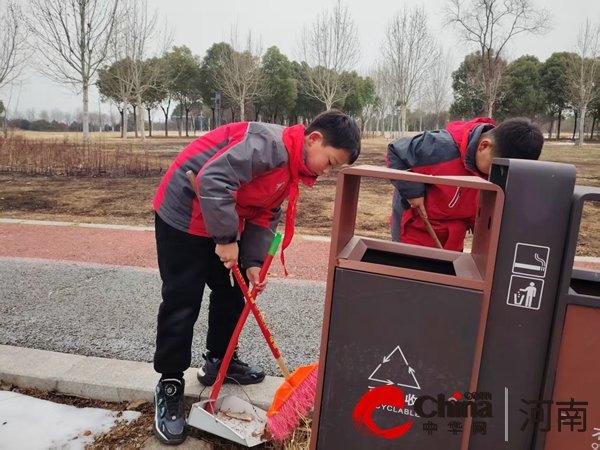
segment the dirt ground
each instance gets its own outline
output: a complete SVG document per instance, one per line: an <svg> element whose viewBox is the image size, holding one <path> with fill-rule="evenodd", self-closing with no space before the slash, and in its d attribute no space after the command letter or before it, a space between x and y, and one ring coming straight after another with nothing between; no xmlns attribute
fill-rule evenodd
<svg viewBox="0 0 600 450"><path fill-rule="evenodd" d="M79 408L99 408L117 411L123 411L127 410L136 411L142 414L139 418L129 424L119 423L107 433L97 436L93 444L86 446L86 450L105 450L120 449L125 450L142 448L147 439L153 436L152 426L153 422L154 408L152 404L144 401L115 403L62 394L57 392L51 392L27 388L23 388L0 381L0 390L6 390L20 393L29 396L57 403L70 405ZM286 442L282 445L278 445L273 442L269 442L255 448L259 450L307 450L310 432L310 423L300 425L296 431L294 442ZM190 427L188 436L212 443L214 450L237 450L246 448Z"/></svg>
<svg viewBox="0 0 600 450"><path fill-rule="evenodd" d="M153 222L152 199L161 180L160 176L132 178L110 178L23 176L0 173L0 217L11 218L152 226ZM319 179L311 190L302 185L296 224L297 233L328 236L331 230L337 171ZM389 219L393 189L388 180L364 179L361 188L357 221L357 233L365 236L389 239ZM578 148L568 141L560 142L551 141L546 143L542 156L542 160L575 164L578 174L578 184L600 186L600 144L596 143ZM578 254L585 256L600 256L600 205L586 205L580 237ZM145 141L129 139L128 143L136 148L150 149L165 155L171 154L174 159L178 153L192 138L180 138L175 136L168 138L153 138ZM385 165L385 152L390 139L376 138L364 140L362 153L356 164ZM104 132L102 137L94 136L94 139L104 139L109 146L122 141ZM27 137L35 136L30 131Z"/></svg>

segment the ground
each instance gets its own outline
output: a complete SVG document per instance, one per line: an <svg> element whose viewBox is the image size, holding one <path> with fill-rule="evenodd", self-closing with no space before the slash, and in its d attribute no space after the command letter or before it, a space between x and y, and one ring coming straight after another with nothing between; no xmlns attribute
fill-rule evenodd
<svg viewBox="0 0 600 450"><path fill-rule="evenodd" d="M153 436L152 424L153 424L154 407L151 403L142 401L117 403L107 402L53 392L42 391L37 389L22 388L8 383L4 383L0 381L0 389L13 391L29 396L58 403L70 405L80 408L99 408L117 411L130 410L140 412L141 416L130 424L123 424L113 427L111 431L96 438L93 445L86 446L86 450L125 449L141 449L146 441ZM310 422L298 427L295 443L287 442L282 446L270 442L254 448L258 450L308 450L308 437L310 433ZM188 436L211 443L214 450L234 450L246 448L203 432L190 426Z"/></svg>
<svg viewBox="0 0 600 450"><path fill-rule="evenodd" d="M129 139L126 144L113 133L96 133L93 138L94 143L108 149L126 145L129 150L153 155L152 163L157 175L141 177L124 177L24 176L0 171L0 217L149 226L153 225L152 199L163 174L178 153L193 137L156 137L143 142L139 139ZM327 176L320 178L313 189L309 189L302 185L296 225L297 233L328 236L331 228L337 171ZM365 236L389 239L388 226L392 195L392 185L386 180L366 179L361 187L357 223L357 233ZM600 144L596 143L579 148L568 141L546 143L541 160L574 164L577 168L578 184L600 186L600 161L596 156L600 149ZM600 256L600 208L596 205L587 205L585 209L578 251L579 256ZM376 138L363 140L363 151L356 164L384 165L386 148L391 139ZM62 139L61 134L25 132L24 137L39 139Z"/></svg>

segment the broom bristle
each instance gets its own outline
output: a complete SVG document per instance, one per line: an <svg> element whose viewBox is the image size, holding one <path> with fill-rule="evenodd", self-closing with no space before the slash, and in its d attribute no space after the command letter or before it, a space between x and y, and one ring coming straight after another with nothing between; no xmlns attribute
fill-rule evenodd
<svg viewBox="0 0 600 450"><path fill-rule="evenodd" d="M314 403L318 378L318 370L313 370L309 376L294 391L294 392L275 415L268 418L268 427L271 434L277 441L282 442L284 438L292 433L299 425L301 416L306 416L312 407Z"/></svg>

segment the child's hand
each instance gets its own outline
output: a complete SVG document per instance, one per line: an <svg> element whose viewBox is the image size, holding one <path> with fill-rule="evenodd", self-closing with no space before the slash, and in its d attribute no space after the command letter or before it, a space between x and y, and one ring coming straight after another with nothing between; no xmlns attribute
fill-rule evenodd
<svg viewBox="0 0 600 450"><path fill-rule="evenodd" d="M220 257L220 261L224 263L225 267L229 269L233 267L233 265L237 263L239 255L239 250L236 242L228 244L217 244L216 246L215 253Z"/></svg>
<svg viewBox="0 0 600 450"><path fill-rule="evenodd" d="M247 269L246 274L249 280L253 287L256 287L257 295L263 292L266 287L267 283L267 277L260 283L260 267L251 267Z"/></svg>
<svg viewBox="0 0 600 450"><path fill-rule="evenodd" d="M424 204L424 197L418 197L420 198L407 199L408 203L410 204L411 208L418 208L418 210L420 210L423 215L423 216L427 218L427 215Z"/></svg>

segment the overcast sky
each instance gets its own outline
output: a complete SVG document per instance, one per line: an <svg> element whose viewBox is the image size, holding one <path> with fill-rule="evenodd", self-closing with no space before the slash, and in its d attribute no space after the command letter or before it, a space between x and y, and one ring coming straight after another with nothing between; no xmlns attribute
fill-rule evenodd
<svg viewBox="0 0 600 450"><path fill-rule="evenodd" d="M335 0L302 0L298 1L252 0L222 0L218 1L194 0L148 0L150 7L158 10L162 19L166 18L174 30L174 45L186 45L196 54L204 56L205 52L213 43L227 39L231 25L239 19L240 31L252 29L254 33L261 36L264 49L276 44L290 59L294 59L294 51L303 25L313 22L324 8L331 8ZM442 29L442 10L445 0L408 1L388 0L345 0L359 29L362 58L361 65L365 70L375 61L380 52L380 44L384 36L386 20L399 8L406 4L424 4L429 17L431 28L445 47L453 52L456 68L465 55L473 50L458 42L458 37L452 29ZM600 21L600 0L536 0L538 4L549 10L552 15L554 27L546 36L522 36L515 38L509 50L513 58L529 53L543 60L556 51L572 50L580 23L587 17L595 21ZM16 105L19 88L13 88L11 110L16 107L21 113L33 107L38 112L55 108L72 112L81 107L81 98L64 87L59 86L28 71L26 81L22 86ZM90 111L99 111L98 95L95 87L90 94ZM5 103L9 93L6 87L0 94ZM102 113L108 112L109 106L101 104Z"/></svg>

